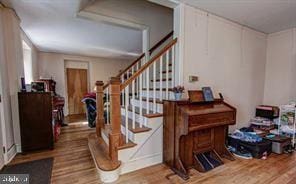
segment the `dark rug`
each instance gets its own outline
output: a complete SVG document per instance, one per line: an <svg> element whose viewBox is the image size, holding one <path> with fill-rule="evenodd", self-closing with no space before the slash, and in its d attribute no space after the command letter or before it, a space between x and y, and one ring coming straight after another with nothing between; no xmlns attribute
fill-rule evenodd
<svg viewBox="0 0 296 184"><path fill-rule="evenodd" d="M50 158L42 159L18 164L6 166L0 171L0 174L29 174L29 178L30 184L50 184L53 164L53 159L52 157Z"/></svg>

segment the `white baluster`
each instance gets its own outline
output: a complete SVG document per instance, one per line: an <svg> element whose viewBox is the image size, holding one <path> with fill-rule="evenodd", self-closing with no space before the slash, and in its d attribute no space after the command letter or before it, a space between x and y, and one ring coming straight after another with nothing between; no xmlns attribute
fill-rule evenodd
<svg viewBox="0 0 296 184"><path fill-rule="evenodd" d="M146 71L146 91L147 89L146 94L146 114L150 113L149 112L149 66Z"/></svg>
<svg viewBox="0 0 296 184"><path fill-rule="evenodd" d="M121 98L123 108L125 105L124 97L125 93L124 95L124 90L121 91ZM124 81L124 73L121 77L121 82L123 85Z"/></svg>
<svg viewBox="0 0 296 184"><path fill-rule="evenodd" d="M128 112L129 98L129 87L128 85L125 89L125 103L126 101L125 106L125 129L126 143L128 143L128 120L129 120L128 116Z"/></svg>
<svg viewBox="0 0 296 184"><path fill-rule="evenodd" d="M160 100L163 100L163 95L162 91L163 85L163 80L162 82L163 78L163 70L164 72L163 67L163 56L161 56L160 59L160 87L159 85L160 91Z"/></svg>
<svg viewBox="0 0 296 184"><path fill-rule="evenodd" d="M138 70L141 68L141 61L139 61ZM138 81L138 86L140 92L140 81ZM139 78L138 80L140 80ZM138 97L139 97L139 96L138 95Z"/></svg>
<svg viewBox="0 0 296 184"><path fill-rule="evenodd" d="M168 82L169 74L168 76L169 72L169 53L167 50L166 55L166 99L169 99L169 95L168 91L169 85L169 80Z"/></svg>
<svg viewBox="0 0 296 184"><path fill-rule="evenodd" d="M136 78L136 95L138 99L139 97L139 78ZM139 63L140 65L140 60L136 65L136 71L138 71L140 67Z"/></svg>
<svg viewBox="0 0 296 184"><path fill-rule="evenodd" d="M109 103L110 105L109 98L109 85L106 89L106 111L107 115L106 113L107 119L106 117L107 121L107 125L108 124L110 123L109 118Z"/></svg>
<svg viewBox="0 0 296 184"><path fill-rule="evenodd" d="M142 91L142 81L143 83L142 78L142 74L140 74L139 79L139 89L140 87L139 92L139 97L140 103L139 101L140 105L139 106L140 110L139 108L140 112L139 113L141 118L140 123L140 128L142 128L143 124L143 119L142 114L143 116L142 110L143 106L142 105L142 100L143 96Z"/></svg>
<svg viewBox="0 0 296 184"><path fill-rule="evenodd" d="M147 88L146 83L147 76L146 72L147 68L144 72L143 70L144 74L143 72L143 87L145 87L146 86ZM145 58L144 56L142 63L143 61L143 65L144 65L146 61L145 62Z"/></svg>
<svg viewBox="0 0 296 184"><path fill-rule="evenodd" d="M175 78L174 74L175 70L175 45L173 45L171 54L172 60L172 71L171 69L172 73L171 71L172 81L172 86L171 87L173 88L175 84Z"/></svg>
<svg viewBox="0 0 296 184"><path fill-rule="evenodd" d="M154 62L153 65L153 112L156 113L156 106L157 108L156 103L156 62Z"/></svg>
<svg viewBox="0 0 296 184"><path fill-rule="evenodd" d="M135 110L135 106L136 105L132 104L132 128L135 129L135 114L136 114ZM135 80L133 80L132 83L132 100L134 104L135 102Z"/></svg>

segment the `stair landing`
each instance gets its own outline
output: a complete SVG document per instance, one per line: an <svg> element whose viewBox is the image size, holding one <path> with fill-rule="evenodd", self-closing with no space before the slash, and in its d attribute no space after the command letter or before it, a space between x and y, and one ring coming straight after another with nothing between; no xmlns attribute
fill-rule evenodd
<svg viewBox="0 0 296 184"><path fill-rule="evenodd" d="M111 171L115 170L120 167L121 163L120 161L112 161L108 155L108 147L107 145L102 138L97 137L95 133L91 133L88 137L88 145L91 152L93 158L97 167L101 170L106 171Z"/></svg>

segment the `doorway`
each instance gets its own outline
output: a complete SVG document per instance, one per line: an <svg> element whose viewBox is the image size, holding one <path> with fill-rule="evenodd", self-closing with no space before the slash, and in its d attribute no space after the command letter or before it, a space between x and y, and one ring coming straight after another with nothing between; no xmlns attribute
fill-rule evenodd
<svg viewBox="0 0 296 184"><path fill-rule="evenodd" d="M84 95L88 92L88 74L87 69L67 68L66 70L67 80L68 108L68 112L69 116L78 116L84 114L85 114L85 110L84 105L81 100L82 100Z"/></svg>

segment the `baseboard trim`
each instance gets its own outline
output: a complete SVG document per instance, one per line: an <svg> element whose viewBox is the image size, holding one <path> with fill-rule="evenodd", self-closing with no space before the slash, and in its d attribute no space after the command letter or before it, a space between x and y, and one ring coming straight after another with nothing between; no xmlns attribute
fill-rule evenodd
<svg viewBox="0 0 296 184"><path fill-rule="evenodd" d="M6 152L8 153L4 154L4 156L5 164L6 164L10 163L12 159L16 156L17 152L17 150L16 145L14 145Z"/></svg>
<svg viewBox="0 0 296 184"><path fill-rule="evenodd" d="M22 152L21 145L17 144L16 145L16 149L17 153L21 153Z"/></svg>

